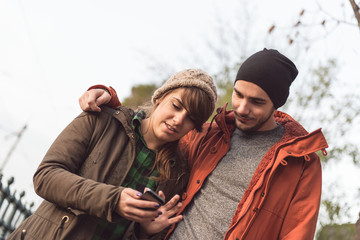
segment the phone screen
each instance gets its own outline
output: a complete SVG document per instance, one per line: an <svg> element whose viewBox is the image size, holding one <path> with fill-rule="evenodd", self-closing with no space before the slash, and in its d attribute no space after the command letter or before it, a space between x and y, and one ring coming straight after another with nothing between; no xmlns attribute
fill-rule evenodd
<svg viewBox="0 0 360 240"><path fill-rule="evenodd" d="M165 200L161 197L155 192L149 189L144 193L142 194L140 198L144 200L152 201L156 202L160 205L164 205L165 204Z"/></svg>

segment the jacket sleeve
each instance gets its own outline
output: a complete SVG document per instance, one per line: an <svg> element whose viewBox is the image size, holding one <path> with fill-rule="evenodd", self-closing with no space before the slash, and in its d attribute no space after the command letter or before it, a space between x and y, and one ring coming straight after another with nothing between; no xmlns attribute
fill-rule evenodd
<svg viewBox="0 0 360 240"><path fill-rule="evenodd" d="M70 210L74 209L73 213L78 214L84 212L91 215L106 219L111 222L116 220L119 216L113 212L121 194L122 188L117 186L109 185L79 176L78 174L91 149L91 141L96 123L96 114L84 112L72 121L62 132L56 139L49 149L35 173L33 178L35 191L38 195L51 202L63 208Z"/></svg>
<svg viewBox="0 0 360 240"><path fill-rule="evenodd" d="M302 177L297 187L297 190L293 198L283 222L283 226L278 239L301 239L306 240L314 238L315 231L317 222L320 204L322 180L321 163L317 155L314 152L311 157L310 161L305 161Z"/></svg>
<svg viewBox="0 0 360 240"><path fill-rule="evenodd" d="M110 86L111 87L107 87L104 85L93 85L95 86L91 86L88 90L95 89L103 89L107 91L110 94L111 98L109 102L105 105L111 108L115 109L120 106L121 106L121 102L119 100L116 92L115 89Z"/></svg>

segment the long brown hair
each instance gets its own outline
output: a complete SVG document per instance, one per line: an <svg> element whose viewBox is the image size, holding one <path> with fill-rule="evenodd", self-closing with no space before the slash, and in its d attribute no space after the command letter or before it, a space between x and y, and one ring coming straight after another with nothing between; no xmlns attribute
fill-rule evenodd
<svg viewBox="0 0 360 240"><path fill-rule="evenodd" d="M184 108L188 111L190 119L194 122L195 128L198 132L202 130L202 126L211 115L213 111L210 98L204 91L199 88L195 87L184 87L181 98ZM155 180L160 181L165 181L170 179L172 161L179 161L181 157L181 154L178 148L178 144L179 140L174 141L166 143L158 150L153 168L158 170L158 177L154 178ZM154 111L161 101L165 97L175 89L173 89L166 92L159 100L151 109L149 115Z"/></svg>

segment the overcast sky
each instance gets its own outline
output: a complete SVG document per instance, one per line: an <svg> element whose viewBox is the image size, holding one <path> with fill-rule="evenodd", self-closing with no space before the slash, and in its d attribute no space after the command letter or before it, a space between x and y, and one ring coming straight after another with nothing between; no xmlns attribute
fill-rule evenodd
<svg viewBox="0 0 360 240"><path fill-rule="evenodd" d="M243 16L244 12L236 0L151 0L126 1L110 0L103 1L77 0L52 1L46 0L0 0L0 81L2 90L0 96L0 165L16 140L16 135L26 123L27 128L4 170L5 178L15 175L14 189L26 190L29 199L40 202L33 191L32 175L52 142L60 132L80 111L77 100L90 85L101 83L115 87L121 100L128 96L133 85L141 83L162 81L164 76L155 76L148 68L157 63L169 65L176 71L189 67L205 67L209 73L214 74L216 67L210 64L213 56L206 51L206 43L216 41L218 36L214 29L219 23L218 18L225 19L223 24L232 24L231 18ZM265 47L276 48L291 58L296 58L299 51L289 48L284 39L276 41L271 39L264 47L265 32L273 24L290 26L302 8L312 10L318 8L312 0L291 1L285 0L264 1L256 0L243 7L251 10L248 13L253 22L251 40L251 46L242 54L249 54ZM319 61L337 56L342 66L342 75L352 83L360 78L359 71L353 71L359 67L359 47L360 33L351 26L335 31L336 36L324 43L319 43L319 52L302 55L299 61L303 62L308 57L308 61ZM350 167L347 173L349 179L356 177L360 181L358 170ZM204 63L197 65L192 56L190 61L191 51L196 51ZM335 11L339 4L330 5L327 1L322 1L329 11Z"/></svg>

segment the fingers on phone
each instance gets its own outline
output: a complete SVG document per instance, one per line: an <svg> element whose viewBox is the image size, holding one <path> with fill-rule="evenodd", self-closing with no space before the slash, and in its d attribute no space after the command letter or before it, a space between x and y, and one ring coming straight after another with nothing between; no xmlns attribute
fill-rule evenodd
<svg viewBox="0 0 360 240"><path fill-rule="evenodd" d="M166 198L163 192L163 191L160 190L158 193L158 195L164 199L166 202Z"/></svg>

